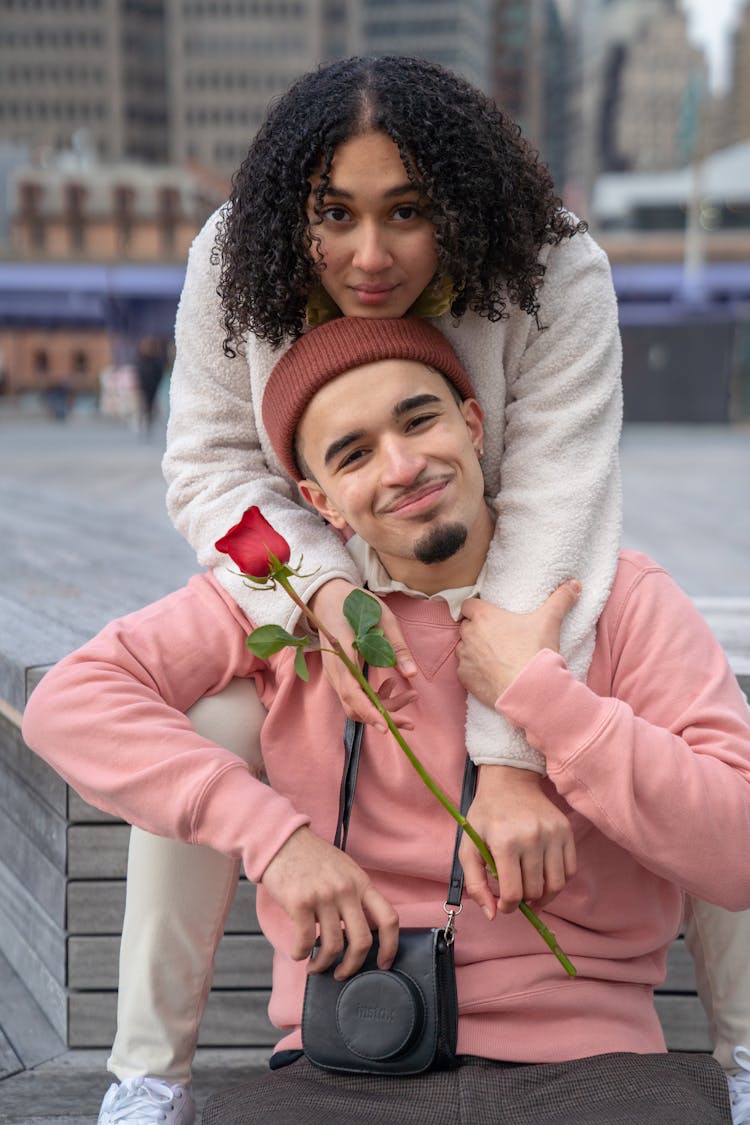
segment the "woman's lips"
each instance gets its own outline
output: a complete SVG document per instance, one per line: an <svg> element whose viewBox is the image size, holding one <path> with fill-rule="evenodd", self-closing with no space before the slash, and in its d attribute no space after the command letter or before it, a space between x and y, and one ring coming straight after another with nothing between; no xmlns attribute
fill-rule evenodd
<svg viewBox="0 0 750 1125"><path fill-rule="evenodd" d="M377 288L370 288L353 286L352 289L359 301L363 304L371 306L375 306L386 303L394 291L396 286Z"/></svg>

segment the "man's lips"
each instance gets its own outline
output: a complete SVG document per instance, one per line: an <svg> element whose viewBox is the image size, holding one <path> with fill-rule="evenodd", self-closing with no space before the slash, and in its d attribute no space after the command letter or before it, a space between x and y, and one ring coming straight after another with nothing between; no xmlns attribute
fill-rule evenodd
<svg viewBox="0 0 750 1125"><path fill-rule="evenodd" d="M443 491L448 483L447 478L442 478L427 483L402 495L382 509L380 514L390 514L402 512L410 513L430 506Z"/></svg>

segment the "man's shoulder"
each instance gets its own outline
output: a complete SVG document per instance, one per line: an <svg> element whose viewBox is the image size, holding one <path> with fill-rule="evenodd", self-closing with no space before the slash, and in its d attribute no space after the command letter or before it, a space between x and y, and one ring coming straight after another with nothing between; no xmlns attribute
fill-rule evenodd
<svg viewBox="0 0 750 1125"><path fill-rule="evenodd" d="M604 627L616 632L626 613L656 615L661 618L670 616L676 612L684 612L686 607L692 605L688 596L679 586L664 567L644 552L631 549L622 549L619 553L616 571L609 596L600 616L599 623L600 633Z"/></svg>

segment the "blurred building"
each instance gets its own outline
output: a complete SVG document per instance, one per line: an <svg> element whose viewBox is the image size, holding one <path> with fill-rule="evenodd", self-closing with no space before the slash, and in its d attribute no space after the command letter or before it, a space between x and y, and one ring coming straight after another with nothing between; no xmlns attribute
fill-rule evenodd
<svg viewBox="0 0 750 1125"><path fill-rule="evenodd" d="M212 189L209 182L183 168L170 165L148 165L131 162L100 163L95 160L80 160L70 153L40 165L30 163L14 170L10 177L10 255L19 259L107 261L139 260L157 262L184 261L193 238L211 212L225 198L225 192Z"/></svg>
<svg viewBox="0 0 750 1125"><path fill-rule="evenodd" d="M165 98L164 56L165 42L164 0L35 0L0 0L0 137L7 141L55 150L68 148L77 130L85 129L97 154L108 159L131 157L163 162L167 157L167 108Z"/></svg>
<svg viewBox="0 0 750 1125"><path fill-rule="evenodd" d="M169 121L169 155L174 164L190 159L231 173L246 155L249 144L265 116L270 101L286 90L294 79L320 61L323 55L323 13L332 6L320 0L231 0L164 0L169 31L165 61L168 78L166 111ZM347 24L343 44L349 39Z"/></svg>
<svg viewBox="0 0 750 1125"><path fill-rule="evenodd" d="M681 169L658 172L609 173L599 177L592 200L599 240L612 261L622 330L626 419L642 421L724 422L750 416L750 139Z"/></svg>
<svg viewBox="0 0 750 1125"><path fill-rule="evenodd" d="M571 44L570 75L569 192L587 213L595 180L603 172L629 169L656 170L688 161L704 120L710 119L715 136L712 147L725 143L727 135L718 125L718 114L707 93L707 73L704 53L689 42L685 17L680 0L559 0Z"/></svg>
<svg viewBox="0 0 750 1125"><path fill-rule="evenodd" d="M459 72L485 92L490 92L492 84L491 61L493 4L491 0L428 0L353 0L351 7L354 12L359 8L353 27L359 22L359 29L355 32L354 53L369 55L400 54L427 58Z"/></svg>
<svg viewBox="0 0 750 1125"><path fill-rule="evenodd" d="M494 0L493 35L494 39L492 89L493 97L521 126L524 134L540 152L550 169L556 186L561 190L566 181L569 123L569 59L570 49L557 0Z"/></svg>
<svg viewBox="0 0 750 1125"><path fill-rule="evenodd" d="M286 90L294 79L317 64L353 54L412 54L432 59L457 70L486 91L491 88L491 0L429 0L179 0L0 0L0 139L42 150L62 151L82 129L90 147L103 160L135 159L181 164L189 158L224 172L232 172L241 161L273 98Z"/></svg>
<svg viewBox="0 0 750 1125"><path fill-rule="evenodd" d="M30 163L16 167L9 177L10 243L5 260L0 260L0 347L6 392L15 393L68 384L76 393L97 391L101 369L128 358L138 338L148 334L168 339L172 334L176 306L184 274L184 263L191 241L209 214L226 198L226 182L209 180L197 170L131 162L100 163L69 153L42 165Z"/></svg>
<svg viewBox="0 0 750 1125"><path fill-rule="evenodd" d="M613 143L609 166L652 171L677 167L691 157L699 128L701 107L708 89L708 69L703 51L689 43L686 17L682 9L671 4L644 22L624 50L616 53L621 60L616 79L619 95L613 100L610 113L602 116L602 136L612 135Z"/></svg>
<svg viewBox="0 0 750 1125"><path fill-rule="evenodd" d="M740 141L750 138L750 2L745 2L738 24L732 36L731 50L732 54L731 95L728 117L730 137L732 141Z"/></svg>

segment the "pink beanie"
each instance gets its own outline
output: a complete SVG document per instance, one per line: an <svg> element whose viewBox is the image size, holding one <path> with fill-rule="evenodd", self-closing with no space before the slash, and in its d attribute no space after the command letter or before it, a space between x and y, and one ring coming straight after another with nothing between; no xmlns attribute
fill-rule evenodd
<svg viewBox="0 0 750 1125"><path fill-rule="evenodd" d="M401 359L419 362L440 372L455 386L462 399L474 397L472 385L452 347L440 332L424 320L415 318L373 319L340 317L308 332L294 343L273 368L264 392L262 407L263 422L275 452L285 469L295 481L301 479L294 452L294 443L297 426L309 402L321 387L336 377L357 367L382 360Z"/></svg>

